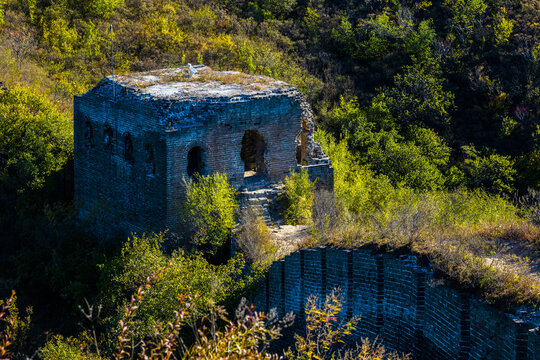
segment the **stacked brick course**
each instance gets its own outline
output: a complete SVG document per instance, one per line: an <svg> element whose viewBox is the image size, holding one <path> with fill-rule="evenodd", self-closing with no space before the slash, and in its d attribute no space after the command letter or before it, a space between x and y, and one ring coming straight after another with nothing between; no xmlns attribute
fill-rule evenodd
<svg viewBox="0 0 540 360"><path fill-rule="evenodd" d="M390 254L379 254L370 249L341 250L328 248L302 250L292 254L271 266L266 284L267 303L255 303L259 309L279 308L281 314L291 311L298 314L308 296L314 294L322 298L338 285L341 289L345 300L343 312L349 316L361 316L353 340L365 337L379 341L389 349L411 354L414 359L437 360L463 359L480 360L515 360L540 359L540 341L538 331L540 315L533 311L523 311L518 314L508 314L482 303L471 295L447 286L427 269L418 265L416 257ZM280 290L281 278L285 279L285 291ZM300 331L303 325L301 320L297 327Z"/></svg>

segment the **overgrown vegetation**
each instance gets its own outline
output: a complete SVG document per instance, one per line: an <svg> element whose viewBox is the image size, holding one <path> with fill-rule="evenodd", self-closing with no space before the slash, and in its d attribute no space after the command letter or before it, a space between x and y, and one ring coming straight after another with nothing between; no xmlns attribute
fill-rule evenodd
<svg viewBox="0 0 540 360"><path fill-rule="evenodd" d="M282 214L287 224L294 225L310 223L311 222L313 202L313 193L314 183L310 181L306 168L298 172L294 172L285 178L284 184L285 184L284 194L287 204L286 208L283 214Z"/></svg>
<svg viewBox="0 0 540 360"><path fill-rule="evenodd" d="M330 358L335 359L395 360L404 359L393 353L386 352L382 346L372 345L365 339L354 349L351 345L345 346L342 338L351 336L354 328L355 319L344 324L339 324L336 317L340 311L342 300L337 292L330 293L320 308L315 297L310 298L306 306L306 338L296 336L294 349L290 349L283 355L270 352L270 344L281 337L283 328L291 326L295 317L289 313L281 320L273 309L267 316L249 306L242 300L236 311L234 320L229 320L224 307L213 305L207 310L207 318L193 318L193 311L200 311L196 304L198 295L190 296L180 295L176 309L169 315L171 322L157 322L146 336L141 337L137 329L139 322L136 315L141 312L140 304L145 301L148 294L164 274L162 270L148 277L132 296L130 301L121 312L117 333L109 349L101 347L105 344L96 337L92 338L84 331L76 337L65 338L59 335L51 338L39 352L41 358L49 360L66 360L71 359L88 360L109 358L114 359L176 358L191 359L322 359ZM16 321L19 321L17 308L12 294L0 311L1 319L8 325L4 328L0 328L0 335L3 341L0 349L2 356L12 355L10 347L15 338ZM189 327L195 336L191 343L186 343L181 335Z"/></svg>
<svg viewBox="0 0 540 360"><path fill-rule="evenodd" d="M506 307L518 304L537 306L540 300L540 284L537 280L534 268L537 261L540 241L540 229L533 219L538 210L538 203L533 192L522 200L523 206L514 205L505 196L491 194L481 189L471 190L463 188L451 191L419 191L400 184L394 185L385 177L374 175L373 171L357 163L344 142L336 144L324 132L317 135L333 162L335 171L335 191L338 213L327 210L314 219L315 237L322 243L328 243L341 247L354 247L374 245L387 250L406 250L427 258L442 276L456 280L458 284L475 292L493 304ZM318 228L317 221L331 223L323 234ZM339 219L328 222L327 214L332 214Z"/></svg>
<svg viewBox="0 0 540 360"><path fill-rule="evenodd" d="M266 268L270 265L272 261L277 260L276 253L276 245L268 228L264 221L252 207L242 210L239 219L241 226L236 235L236 240L241 252L245 255L247 260L255 266L259 267Z"/></svg>
<svg viewBox="0 0 540 360"><path fill-rule="evenodd" d="M89 90L101 77L110 74L112 59L118 73L201 63L219 69L266 75L293 83L304 93L315 110L319 141L332 159L335 175L335 202L331 195L313 191L305 173L295 173L287 182L288 208L285 214L288 222L312 224L312 245L323 243L352 247L374 244L384 249L412 251L431 261L437 271L502 307L520 304L539 305L540 293L533 269L538 259L539 240L540 136L540 13L538 0L460 0L430 1L285 0L198 1L188 0L72 0L46 1L0 0L0 234L1 295L16 287L20 303L35 305L36 334L52 328L65 336L52 338L39 355L45 358L73 358L96 357L96 345L82 346L94 336L76 338L79 305L103 302L102 323L91 322L98 331L115 326L131 296L150 274L161 274L145 295L132 332L141 338L161 322L174 321L171 314L179 303L180 286L200 294L192 303L226 302L251 281L245 275L243 259L237 258L218 266L207 263L229 239L235 222L232 190L223 176L202 178L187 185L191 190L185 212L192 247L203 253L164 252L160 238L136 236L121 248L95 242L74 219L71 177L72 163L72 96ZM252 214L245 216L239 241L250 263L268 263L274 254L263 222ZM105 356L113 355L115 339L102 336ZM34 350L43 345L43 338L35 337L20 347ZM238 323L221 333L231 335ZM174 327L160 330L176 335ZM111 60L111 39L115 50ZM231 77L220 81L240 81Z"/></svg>
<svg viewBox="0 0 540 360"><path fill-rule="evenodd" d="M235 210L237 206L235 198L235 194L236 190L228 183L226 174L221 174L217 173L209 176L201 176L194 180L190 179L186 184L186 199L182 206L182 216L185 223L189 229L191 242L198 248L211 255L215 255L218 250L230 239L232 230L235 224Z"/></svg>

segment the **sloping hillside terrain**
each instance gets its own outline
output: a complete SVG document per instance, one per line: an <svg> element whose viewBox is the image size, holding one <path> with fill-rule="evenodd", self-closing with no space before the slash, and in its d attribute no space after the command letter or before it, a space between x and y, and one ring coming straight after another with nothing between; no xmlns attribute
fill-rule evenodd
<svg viewBox="0 0 540 360"><path fill-rule="evenodd" d="M35 306L35 329L20 337L18 352L43 346L46 330L67 335L78 334L79 305L103 303L101 320L86 317L87 338L76 340L92 344L92 326L103 336L99 343L104 348L115 342L103 335L115 327L131 297L149 277L158 285L141 316L139 334L148 334L157 320L169 319L156 306L173 312L177 304L172 299L181 290L231 307L245 288L256 285L258 270L248 276L242 270L247 261L236 257L217 266L208 254L175 252L179 239L145 236L99 244L75 219L76 205L72 203L73 177L72 99L112 73L120 74L193 64L205 64L217 70L233 70L269 76L298 86L315 111L318 140L332 160L335 172L335 204L328 193L316 193L299 175L288 183L290 203L296 203L285 222L310 227L309 235L299 246L330 244L340 247L376 246L383 251L414 252L433 265L436 272L500 307L537 306L540 300L538 272L540 228L540 0L453 0L431 1L387 0L373 1L333 0L0 0L0 264L4 264L0 278L0 298L8 298L11 289L17 289L19 304ZM255 236L243 236L254 251L243 251L251 269L263 269L276 255L266 229L255 217L245 231Z"/></svg>

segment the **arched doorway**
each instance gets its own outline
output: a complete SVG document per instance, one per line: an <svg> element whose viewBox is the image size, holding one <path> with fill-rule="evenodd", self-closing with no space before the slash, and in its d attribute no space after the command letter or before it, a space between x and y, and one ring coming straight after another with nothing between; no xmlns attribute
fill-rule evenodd
<svg viewBox="0 0 540 360"><path fill-rule="evenodd" d="M264 156L266 148L266 144L261 134L256 130L247 130L244 134L242 140L241 158L244 163L244 177L259 176L266 176L267 170L264 160Z"/></svg>
<svg viewBox="0 0 540 360"><path fill-rule="evenodd" d="M189 150L188 155L188 160L187 173L190 177L195 178L206 175L206 153L202 147L196 146Z"/></svg>

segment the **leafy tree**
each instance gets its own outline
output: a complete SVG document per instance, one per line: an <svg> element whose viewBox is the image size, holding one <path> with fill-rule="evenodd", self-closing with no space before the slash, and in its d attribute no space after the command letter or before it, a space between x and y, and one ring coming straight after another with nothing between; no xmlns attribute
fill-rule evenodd
<svg viewBox="0 0 540 360"><path fill-rule="evenodd" d="M293 173L285 178L285 188L284 192L287 202L287 207L283 214L287 224L293 225L306 224L311 221L313 202L313 193L314 183L310 181L308 173L306 169L302 169L301 171Z"/></svg>
<svg viewBox="0 0 540 360"><path fill-rule="evenodd" d="M338 143L334 142L331 136L319 130L316 134L317 138L325 152L331 159L334 170L334 188L336 199L342 202L346 210L358 215L370 214L380 209L391 195L394 189L387 176L383 175L378 175L367 165L361 165L358 159L349 149L348 142L344 140Z"/></svg>
<svg viewBox="0 0 540 360"><path fill-rule="evenodd" d="M0 0L0 29L1 29L4 23L4 17L5 13L4 6L6 5L7 1L8 0Z"/></svg>
<svg viewBox="0 0 540 360"><path fill-rule="evenodd" d="M507 19L507 10L503 7L496 15L494 19L493 30L496 44L499 45L508 42L509 38L512 33L514 26L514 21Z"/></svg>
<svg viewBox="0 0 540 360"><path fill-rule="evenodd" d="M395 184L401 184L412 188L433 190L443 188L445 181L443 174L436 165L422 152L426 151L419 147L412 142L399 142L394 138L385 138L379 147L370 149L368 153L373 168L388 176L391 181Z"/></svg>
<svg viewBox="0 0 540 360"><path fill-rule="evenodd" d="M76 50L77 44L79 40L79 35L76 29L75 29L69 25L69 20L65 14L65 9L59 6L51 6L46 8L40 22L41 28L41 35L43 40L49 47L49 51L51 51L62 60L69 56L72 56Z"/></svg>
<svg viewBox="0 0 540 360"><path fill-rule="evenodd" d="M186 200L183 206L182 215L184 220L189 226L191 233L191 239L192 243L209 254L214 255L217 251L226 241L230 239L232 230L235 224L234 212L237 206L235 198L235 189L228 183L226 174L216 174L208 176L201 176L197 180L189 179L186 185Z"/></svg>
<svg viewBox="0 0 540 360"><path fill-rule="evenodd" d="M123 311L130 296L150 277L159 273L152 286L138 306L135 316L137 338L152 334L152 328L158 323L172 321L175 311L180 304L180 295L194 297L191 313L194 320L207 313L214 304L222 303L238 296L256 278L244 272L245 262L241 257L232 258L227 264L218 266L209 264L201 255L188 255L181 251L176 251L167 256L160 247L164 240L163 235L144 235L132 237L123 245L121 255L109 261L105 266L101 287L102 291L100 297L109 326L113 326L123 315Z"/></svg>
<svg viewBox="0 0 540 360"><path fill-rule="evenodd" d="M357 56L357 47L356 32L353 26L347 17L343 16L340 20L339 26L333 28L331 33L333 41L336 41L340 51L345 53L350 56Z"/></svg>
<svg viewBox="0 0 540 360"><path fill-rule="evenodd" d="M472 187L482 188L489 191L497 193L511 193L515 190L514 185L514 180L516 173L514 166L514 161L509 157L493 153L489 153L484 155L480 153L472 146L464 146L463 149L466 155L464 163L464 168L468 183Z"/></svg>
<svg viewBox="0 0 540 360"><path fill-rule="evenodd" d="M540 189L540 149L534 149L531 153L526 155L519 158L516 165L517 173L516 179L519 183L521 189L525 189L529 188L536 189Z"/></svg>
<svg viewBox="0 0 540 360"><path fill-rule="evenodd" d="M124 6L124 0L60 0L63 2L66 9L76 9L81 16L85 18L88 17L100 17L107 18L115 11L120 8Z"/></svg>
<svg viewBox="0 0 540 360"><path fill-rule="evenodd" d="M317 33L317 30L321 22L321 16L317 10L316 8L312 8L308 6L306 9L303 20L303 24L308 32L309 34L310 32L312 36Z"/></svg>
<svg viewBox="0 0 540 360"><path fill-rule="evenodd" d="M148 17L143 25L141 36L144 40L148 48L155 48L157 47L165 51L169 51L174 49L178 49L181 44L185 41L186 35L180 28L176 20L177 18L177 8L172 4L167 4L155 12L152 16Z"/></svg>
<svg viewBox="0 0 540 360"><path fill-rule="evenodd" d="M359 26L359 35L363 40L360 45L358 54L359 58L364 60L380 58L391 53L399 48L398 38L400 41L404 35L401 29L396 22L389 9L387 7L382 13L372 17L368 21Z"/></svg>
<svg viewBox="0 0 540 360"><path fill-rule="evenodd" d="M412 31L406 39L405 42L405 48L408 53L420 62L430 61L434 57L433 50L433 45L437 35L433 27L431 19L422 21L418 25L416 31Z"/></svg>
<svg viewBox="0 0 540 360"><path fill-rule="evenodd" d="M441 169L443 169L449 164L451 149L439 135L433 130L412 125L408 127L406 134L406 138L412 141L420 150L423 155L428 158L431 163L437 166Z"/></svg>
<svg viewBox="0 0 540 360"><path fill-rule="evenodd" d="M451 13L452 26L463 40L470 39L474 32L475 27L480 23L486 11L487 7L486 3L482 0L445 0L444 4Z"/></svg>
<svg viewBox="0 0 540 360"><path fill-rule="evenodd" d="M28 191L41 189L50 175L57 171L61 170L72 155L73 138L70 121L62 114L43 96L23 87L11 87L7 90L0 90L0 200L13 201L16 194L20 195Z"/></svg>
<svg viewBox="0 0 540 360"><path fill-rule="evenodd" d="M328 121L329 125L342 135L352 149L359 163L367 166L377 173L386 175L395 184L400 184L419 189L441 189L445 183L445 178L443 174L449 162L450 149L438 135L433 130L413 125L404 128L402 135L397 131L401 128L394 123L393 118L389 113L388 104L391 100L380 94L374 101L370 109L366 111L362 110L355 99L347 102L342 99L340 107L333 110Z"/></svg>
<svg viewBox="0 0 540 360"><path fill-rule="evenodd" d="M272 19L281 19L285 17L293 10L297 3L297 0L286 0L282 1L274 0L260 0L256 1L249 1L248 4L251 9L257 14L258 18L265 20Z"/></svg>
<svg viewBox="0 0 540 360"><path fill-rule="evenodd" d="M389 89L383 90L376 96L373 102L384 102L396 121L403 124L415 124L428 126L436 129L440 129L449 124L451 119L450 112L454 106L454 94L444 89L444 79L440 67L437 62L432 61L422 64L416 62L411 66L405 67L404 73L396 75L394 79L396 85Z"/></svg>

